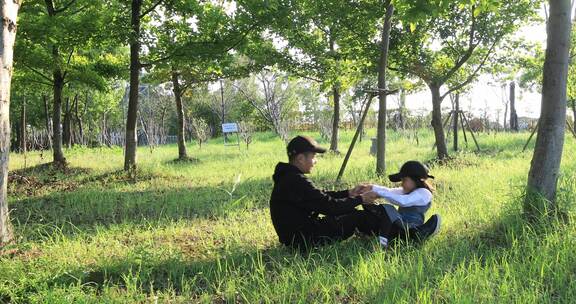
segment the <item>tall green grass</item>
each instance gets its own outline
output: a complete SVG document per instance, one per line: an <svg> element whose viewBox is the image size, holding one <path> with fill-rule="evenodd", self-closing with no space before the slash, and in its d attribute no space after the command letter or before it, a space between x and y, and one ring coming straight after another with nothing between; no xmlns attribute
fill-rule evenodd
<svg viewBox="0 0 576 304"><path fill-rule="evenodd" d="M17 238L16 244L6 249L0 259L0 303L151 303L158 302L181 303L259 302L304 303L318 302L355 303L509 302L568 303L576 296L576 257L573 253L576 243L576 226L573 222L573 203L576 197L576 140L567 136L559 186L559 203L572 221L530 225L521 217L521 203L532 151L521 151L528 134L478 134L482 152L475 154L472 143L446 164L432 164L436 190L432 212L443 216L442 233L420 246L402 244L387 251L380 250L374 238L354 237L344 242L313 250L304 255L279 245L267 211L272 182L271 177L275 164L286 159L284 143L270 133L257 134L249 150L244 147L225 147L221 139L214 139L200 149L191 142L188 152L200 162L173 163L177 155L176 146L164 146L151 150L145 147L138 149L139 172L133 177L122 173L123 155L121 148L75 148L65 151L71 168L62 173L40 165L49 161L49 154L31 153L26 156L12 154L10 166L13 175L9 186L11 215ZM322 187L337 189L365 181L390 184L374 174L375 158L369 155L370 139L375 131L370 129L366 139L357 145L341 184L334 183L343 155L322 155L311 177ZM432 132L422 130L417 144L407 133L390 131L387 150L387 172L395 171L408 159L433 160ZM344 131L340 143L341 152L346 150L353 134Z"/></svg>

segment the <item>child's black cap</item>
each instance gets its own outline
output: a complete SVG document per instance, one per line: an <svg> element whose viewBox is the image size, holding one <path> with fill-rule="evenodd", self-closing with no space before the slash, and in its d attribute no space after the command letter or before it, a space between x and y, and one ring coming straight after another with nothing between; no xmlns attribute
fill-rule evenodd
<svg viewBox="0 0 576 304"><path fill-rule="evenodd" d="M289 157L294 156L298 154L308 152L325 153L326 149L319 146L315 140L307 136L301 136L299 135L294 138L288 143L287 148L287 152Z"/></svg>
<svg viewBox="0 0 576 304"><path fill-rule="evenodd" d="M430 178L434 179L434 176L428 174L429 172L428 168L424 165L418 161L409 161L404 163L401 168L399 173L393 174L389 176L390 181L395 182L399 182L404 177L414 177L422 179Z"/></svg>

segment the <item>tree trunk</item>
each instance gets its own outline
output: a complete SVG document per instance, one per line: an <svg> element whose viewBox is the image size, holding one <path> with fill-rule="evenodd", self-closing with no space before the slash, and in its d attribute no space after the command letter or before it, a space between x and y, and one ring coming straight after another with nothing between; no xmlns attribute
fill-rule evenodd
<svg viewBox="0 0 576 304"><path fill-rule="evenodd" d="M340 120L340 94L338 86L334 86L333 89L333 96L334 108L333 117L332 134L330 147L330 151L337 152L335 153L339 152L338 149L338 136Z"/></svg>
<svg viewBox="0 0 576 304"><path fill-rule="evenodd" d="M0 114L0 147L0 247L8 243L13 239L12 226L9 217L8 201L7 194L8 172L10 145L10 124L9 113L11 85L11 81L13 70L13 50L16 33L16 28L17 15L20 4L19 0L2 0L0 6L3 22L3 28L0 40Z"/></svg>
<svg viewBox="0 0 576 304"><path fill-rule="evenodd" d="M160 144L164 144L166 143L165 138L165 120L167 109L167 107L163 107L162 109L160 126L158 132L157 131L159 139L158 142Z"/></svg>
<svg viewBox="0 0 576 304"><path fill-rule="evenodd" d="M26 99L24 98L22 103L20 117L20 138L19 145L20 143L19 149L20 153L25 154L26 152L26 148L27 144L26 137L27 136L26 131Z"/></svg>
<svg viewBox="0 0 576 304"><path fill-rule="evenodd" d="M140 13L142 5L142 0L132 0L131 21L132 33L130 43L130 78L129 101L127 114L125 148L125 156L124 171L131 171L136 169L137 128L138 101L139 95L139 77L141 65L139 59L139 53L141 45L140 40Z"/></svg>
<svg viewBox="0 0 576 304"><path fill-rule="evenodd" d="M86 120L87 124L86 125L87 131L88 133L87 138L84 139L85 144L88 145L90 144L92 131L93 129L93 125L92 118L88 111L89 103L89 94L87 90L85 93L85 102L83 112L83 118L87 118ZM83 133L83 136L84 138L84 134ZM83 132L84 133L84 129Z"/></svg>
<svg viewBox="0 0 576 304"><path fill-rule="evenodd" d="M20 147L21 137L20 126L19 121L12 121L11 124L10 129L11 127L11 133L14 133L16 137L15 139L11 139L10 151L14 151L19 152Z"/></svg>
<svg viewBox="0 0 576 304"><path fill-rule="evenodd" d="M224 95L223 82L221 78L219 81L220 86L221 102L221 115L219 115L221 119L221 124L227 123L226 122L226 113ZM228 140L228 135L227 133L223 133L223 134L225 141Z"/></svg>
<svg viewBox="0 0 576 304"><path fill-rule="evenodd" d="M575 116L571 118L573 119L573 121L572 128L574 129L574 133L576 133L576 100L572 100L572 116Z"/></svg>
<svg viewBox="0 0 576 304"><path fill-rule="evenodd" d="M557 184L564 142L564 136L566 116L566 109L567 77L569 62L569 54L571 27L571 2L566 0L549 0L550 16L547 26L547 46L543 71L543 79L541 109L537 138L528 178L527 189L528 194L524 202L524 210L526 214L532 217L556 210L556 198Z"/></svg>
<svg viewBox="0 0 576 304"><path fill-rule="evenodd" d="M437 159L444 159L448 157L448 154L443 127L441 115L441 107L442 99L440 93L440 86L435 84L428 84L431 91L433 107L432 112L432 126L434 130L436 147L437 149Z"/></svg>
<svg viewBox="0 0 576 304"><path fill-rule="evenodd" d="M64 78L61 71L57 68L53 73L53 100L54 104L53 109L53 160L54 164L58 166L62 166L66 164L66 159L64 156L62 148L62 133L61 118L62 98L62 94L64 83ZM57 54L57 49L53 52Z"/></svg>
<svg viewBox="0 0 576 304"><path fill-rule="evenodd" d="M62 138L64 146L67 148L71 147L72 140L71 123L71 114L70 97L66 98L65 109L63 125L63 138Z"/></svg>
<svg viewBox="0 0 576 304"><path fill-rule="evenodd" d="M46 131L48 139L48 149L52 149L52 133L50 127L50 118L49 109L48 100L47 96L43 94L44 109L45 119L45 123Z"/></svg>
<svg viewBox="0 0 576 304"><path fill-rule="evenodd" d="M109 136L107 135L109 134L108 132L106 112L105 111L102 115L102 120L101 139L101 144L103 144L109 147L111 147L111 140Z"/></svg>
<svg viewBox="0 0 576 304"><path fill-rule="evenodd" d="M186 147L185 136L185 126L184 111L181 97L182 93L179 81L177 72L173 70L172 73L173 90L175 97L176 106L177 112L177 134L179 157L180 160L184 160L188 158Z"/></svg>
<svg viewBox="0 0 576 304"><path fill-rule="evenodd" d="M406 127L406 118L405 116L407 112L406 107L406 94L405 90L401 89L399 93L400 95L399 119L400 119L400 127L403 131Z"/></svg>
<svg viewBox="0 0 576 304"><path fill-rule="evenodd" d="M453 116L454 114L453 121L453 133L454 139L453 141L454 151L458 151L458 134L459 106L459 93L455 93L455 104L454 111Z"/></svg>
<svg viewBox="0 0 576 304"><path fill-rule="evenodd" d="M225 103L224 94L223 82L224 81L220 80L220 85L221 103L221 122L222 124L226 123L226 107Z"/></svg>
<svg viewBox="0 0 576 304"><path fill-rule="evenodd" d="M377 138L376 173L381 176L385 174L386 169L385 160L386 136L386 126L387 96L386 74L388 59L389 42L390 38L391 21L394 11L394 7L390 1L387 1L386 16L385 14L384 24L381 35L382 36L380 45L381 51L378 66L378 87L379 107L377 129Z"/></svg>
<svg viewBox="0 0 576 304"><path fill-rule="evenodd" d="M82 120L79 114L79 106L78 108L79 101L78 94L76 99L74 107L75 109L75 117L76 123L78 127L79 136L77 144L78 143L82 145L84 144L84 136Z"/></svg>
<svg viewBox="0 0 576 304"><path fill-rule="evenodd" d="M331 141L329 150L338 153L338 145L340 117L340 93L338 84L334 84L332 88L334 108L333 112L332 127ZM330 54L335 57L335 41L334 36L332 33L333 29L330 29L329 44Z"/></svg>
<svg viewBox="0 0 576 304"><path fill-rule="evenodd" d="M505 132L507 129L508 110L508 104L505 104L504 118L503 121L504 119L503 126Z"/></svg>
<svg viewBox="0 0 576 304"><path fill-rule="evenodd" d="M518 119L515 106L515 82L511 82L510 85L510 129L513 131L517 132L518 130Z"/></svg>

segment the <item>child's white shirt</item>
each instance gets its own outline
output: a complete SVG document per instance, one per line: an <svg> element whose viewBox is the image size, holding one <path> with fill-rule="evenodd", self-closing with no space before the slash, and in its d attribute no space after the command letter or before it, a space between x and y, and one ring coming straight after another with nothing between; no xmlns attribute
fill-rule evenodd
<svg viewBox="0 0 576 304"><path fill-rule="evenodd" d="M377 193L377 194L391 203L400 207L425 206L429 204L432 200L433 195L428 189L424 188L419 188L407 194L403 190L401 187L397 188L389 188L384 186L374 185L372 190Z"/></svg>

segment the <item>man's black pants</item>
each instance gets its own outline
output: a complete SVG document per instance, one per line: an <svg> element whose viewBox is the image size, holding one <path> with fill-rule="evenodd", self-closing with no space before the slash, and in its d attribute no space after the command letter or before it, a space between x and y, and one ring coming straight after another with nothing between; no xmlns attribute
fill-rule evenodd
<svg viewBox="0 0 576 304"><path fill-rule="evenodd" d="M379 220L377 216L370 212L363 210L354 210L354 211L344 215L338 216L327 216L319 219L314 231L308 235L303 234L301 238L297 237L292 244L302 249L325 244L331 243L335 241L339 241L344 240L350 237L357 231L365 235L378 235L379 229Z"/></svg>

